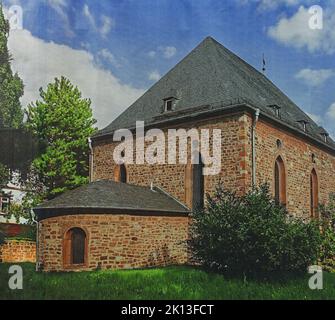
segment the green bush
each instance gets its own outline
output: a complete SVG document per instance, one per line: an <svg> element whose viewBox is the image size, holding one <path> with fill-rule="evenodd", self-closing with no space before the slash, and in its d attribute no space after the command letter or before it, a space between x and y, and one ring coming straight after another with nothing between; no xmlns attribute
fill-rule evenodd
<svg viewBox="0 0 335 320"><path fill-rule="evenodd" d="M289 216L285 208L275 204L270 195L268 186L265 185L240 197L233 193L226 191L219 185L213 197L208 197L206 206L204 210L196 211L193 215L193 223L191 227L191 239L189 243L195 257L205 266L217 271L238 274L261 276L271 272L283 272L290 271L294 272L305 271L307 267L317 261L321 241L318 225L315 221L305 222Z"/></svg>
<svg viewBox="0 0 335 320"><path fill-rule="evenodd" d="M321 225L321 231L322 229L321 236L322 240L320 256L320 261L324 269L331 272L335 272L335 195L331 193L328 204L320 205L319 209L319 213Z"/></svg>
<svg viewBox="0 0 335 320"><path fill-rule="evenodd" d="M1 231L0 234L0 245L4 243L5 241L5 237L3 233Z"/></svg>

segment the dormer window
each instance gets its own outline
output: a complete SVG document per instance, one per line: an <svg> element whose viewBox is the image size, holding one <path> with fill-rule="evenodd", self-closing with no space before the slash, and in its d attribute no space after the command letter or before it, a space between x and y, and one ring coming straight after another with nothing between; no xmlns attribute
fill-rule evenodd
<svg viewBox="0 0 335 320"><path fill-rule="evenodd" d="M173 101L171 98L170 100L166 100L165 103L165 111L168 112L173 110Z"/></svg>
<svg viewBox="0 0 335 320"><path fill-rule="evenodd" d="M309 122L305 120L298 120L300 121L296 121L301 124L304 132L308 131L307 130L307 125Z"/></svg>
<svg viewBox="0 0 335 320"><path fill-rule="evenodd" d="M170 98L164 99L164 110L165 112L169 112L173 111L175 107L175 103L176 99L172 97Z"/></svg>
<svg viewBox="0 0 335 320"><path fill-rule="evenodd" d="M277 105L273 104L275 105L271 105L267 106L270 107L274 112L277 117L280 118L280 113L281 107Z"/></svg>
<svg viewBox="0 0 335 320"><path fill-rule="evenodd" d="M325 143L329 142L328 141L329 134L326 132L322 132L321 134L323 138Z"/></svg>

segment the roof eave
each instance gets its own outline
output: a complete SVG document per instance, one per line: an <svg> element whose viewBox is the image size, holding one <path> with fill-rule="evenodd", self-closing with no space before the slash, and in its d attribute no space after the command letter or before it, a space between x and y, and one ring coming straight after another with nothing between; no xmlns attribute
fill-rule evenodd
<svg viewBox="0 0 335 320"><path fill-rule="evenodd" d="M67 215L93 214L111 214L134 215L145 216L143 215L158 216L187 216L192 212L184 210L176 210L174 209L170 210L166 209L144 208L133 208L119 207L121 208L113 207L86 207L74 206L72 207L41 207L33 209L38 218L38 221L44 220L49 218Z"/></svg>

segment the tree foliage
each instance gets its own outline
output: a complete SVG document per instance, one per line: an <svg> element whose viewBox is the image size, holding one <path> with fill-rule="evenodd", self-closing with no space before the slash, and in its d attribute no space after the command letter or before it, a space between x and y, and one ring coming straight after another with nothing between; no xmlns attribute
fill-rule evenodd
<svg viewBox="0 0 335 320"><path fill-rule="evenodd" d="M331 194L328 203L320 205L319 209L319 213L321 225L322 244L321 249L320 260L324 269L328 271L335 272L335 194Z"/></svg>
<svg viewBox="0 0 335 320"><path fill-rule="evenodd" d="M305 271L307 267L317 261L320 245L320 234L317 221L307 222L288 216L285 208L276 204L272 199L267 184L242 196L238 196L234 193L224 191L220 184L213 197L209 197L205 209L194 213L191 231L192 237L190 244L195 256L207 267L223 272L261 276L272 272Z"/></svg>
<svg viewBox="0 0 335 320"><path fill-rule="evenodd" d="M0 245L4 243L5 242L5 238L4 234L0 231Z"/></svg>
<svg viewBox="0 0 335 320"><path fill-rule="evenodd" d="M94 125L96 121L92 117L91 100L83 99L80 90L64 77L59 78L61 79L56 78L54 82L48 85L46 90L40 89L40 100L30 104L27 109L27 126L38 139L40 144L44 146L42 153L33 162L33 169L37 177L37 182L44 186L45 197L50 199L65 191L87 183L88 179L88 169L89 149L87 140L95 131Z"/></svg>
<svg viewBox="0 0 335 320"><path fill-rule="evenodd" d="M1 192L1 187L6 186L10 179L10 173L7 167L0 163L0 190Z"/></svg>
<svg viewBox="0 0 335 320"><path fill-rule="evenodd" d="M11 57L7 46L9 31L9 23L5 18L3 13L1 3L0 5L0 126L15 128L22 126L23 118L23 112L21 106L20 99L23 95L23 83L17 73L13 74L11 67Z"/></svg>

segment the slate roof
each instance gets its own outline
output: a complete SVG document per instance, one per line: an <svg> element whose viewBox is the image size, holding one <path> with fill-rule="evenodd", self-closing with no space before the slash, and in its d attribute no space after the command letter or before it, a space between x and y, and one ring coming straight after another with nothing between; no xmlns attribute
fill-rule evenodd
<svg viewBox="0 0 335 320"><path fill-rule="evenodd" d="M100 180L80 187L76 189L67 192L34 208L34 211L38 216L40 220L44 215L53 212L61 214L62 212L71 213L83 213L90 214L95 212L102 213L123 212L128 213L141 211L151 213L188 214L190 210L171 196L158 188L143 187L129 184L115 182L110 180Z"/></svg>
<svg viewBox="0 0 335 320"><path fill-rule="evenodd" d="M308 136L324 145L324 139L320 133L322 129L264 75L223 46L211 37L207 37L203 42L198 45L195 49L155 84L142 96L108 126L97 133L93 138L108 135L118 129L127 128L135 128L135 121L144 121L147 126L161 123L165 120L172 120L182 116L193 116L198 112L223 111L232 106L246 104L260 109L261 115L267 115L275 119L276 115L274 108L269 106L280 106L280 117L277 121L288 125L296 131ZM164 114L164 99L171 96L172 91L177 98L174 112ZM335 151L335 143L329 138L326 145ZM303 132L303 125L297 121L308 121L307 132Z"/></svg>

